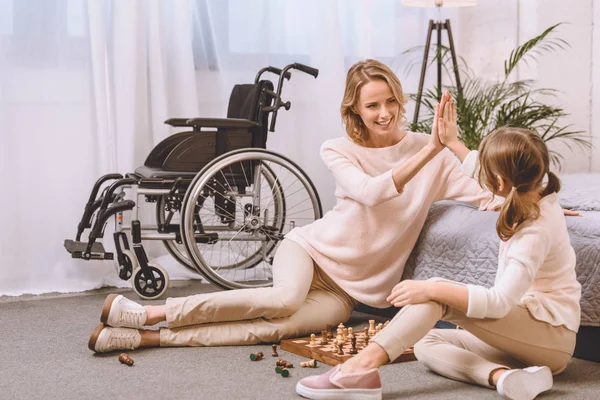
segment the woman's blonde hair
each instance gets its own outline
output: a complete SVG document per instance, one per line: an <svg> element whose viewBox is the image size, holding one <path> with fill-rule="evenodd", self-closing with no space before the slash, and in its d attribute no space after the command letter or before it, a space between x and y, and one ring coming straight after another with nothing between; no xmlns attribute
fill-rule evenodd
<svg viewBox="0 0 600 400"><path fill-rule="evenodd" d="M496 230L500 238L505 241L509 239L521 229L527 220L534 220L539 217L540 211L537 201L530 196L523 196L523 194L541 187L544 177L548 174L548 182L545 188L539 193L542 197L560 190L560 180L554 173L549 170L549 153L546 145L539 135L527 129L508 127L504 127L496 130L485 137L480 146L479 158L480 162L479 182L497 193L499 184L496 175L500 175L505 182L510 181L513 186L502 207L496 226Z"/></svg>
<svg viewBox="0 0 600 400"><path fill-rule="evenodd" d="M368 59L354 64L349 70L346 79L345 91L341 106L341 111L342 119L349 137L356 143L363 145L368 138L368 132L356 110L356 106L359 98L361 88L367 83L376 80L381 80L387 83L391 90L399 106L399 119L398 124L403 124L406 122L404 105L407 103L407 99L403 92L401 84L396 75L384 64L376 60Z"/></svg>

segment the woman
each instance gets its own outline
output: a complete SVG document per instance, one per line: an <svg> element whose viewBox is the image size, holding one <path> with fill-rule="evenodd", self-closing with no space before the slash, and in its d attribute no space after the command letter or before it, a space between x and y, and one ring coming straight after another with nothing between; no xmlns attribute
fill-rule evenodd
<svg viewBox="0 0 600 400"><path fill-rule="evenodd" d="M437 136L403 131L406 100L399 80L389 68L376 60L366 60L353 65L348 72L341 112L348 136L326 141L321 148L321 156L335 178L337 205L322 218L307 226L296 228L286 235L275 255L273 266L273 287L230 291L167 299L165 305L144 307L121 296L111 295L105 301L101 315L101 323L90 336L89 346L92 351L103 352L141 347L238 345L276 342L289 337L301 336L347 320L358 302L377 308L390 307L386 298L402 276L405 263L417 239L431 203L444 199L463 200L485 209L490 207L492 195L463 173L459 161L441 145ZM142 329L166 320L167 327L159 330ZM441 102L441 108L450 97L446 93Z"/></svg>

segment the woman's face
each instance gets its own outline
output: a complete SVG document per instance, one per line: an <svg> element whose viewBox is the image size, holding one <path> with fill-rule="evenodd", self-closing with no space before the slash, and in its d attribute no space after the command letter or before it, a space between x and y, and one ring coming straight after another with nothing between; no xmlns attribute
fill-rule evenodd
<svg viewBox="0 0 600 400"><path fill-rule="evenodd" d="M395 131L398 124L399 112L399 105L388 84L382 80L376 80L366 83L361 89L356 107L357 114L360 116L370 135L375 136L386 136Z"/></svg>

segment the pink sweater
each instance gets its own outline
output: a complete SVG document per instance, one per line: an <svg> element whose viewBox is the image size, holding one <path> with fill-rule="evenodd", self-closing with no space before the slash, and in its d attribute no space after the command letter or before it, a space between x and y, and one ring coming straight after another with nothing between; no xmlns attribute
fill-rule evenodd
<svg viewBox="0 0 600 400"><path fill-rule="evenodd" d="M398 144L384 148L367 148L356 144L346 137L326 141L321 148L321 156L335 178L337 204L319 220L309 225L294 229L285 236L304 247L318 265L347 293L356 300L373 307L384 308L391 306L386 300L392 289L401 279L406 261L416 242L432 202L445 199L461 200L485 209L491 205L491 193L482 189L477 183L462 171L460 161L446 148L418 172L414 178L405 185L402 193L398 193L392 179L392 169L405 162L427 144L430 139L430 135L410 132Z"/></svg>

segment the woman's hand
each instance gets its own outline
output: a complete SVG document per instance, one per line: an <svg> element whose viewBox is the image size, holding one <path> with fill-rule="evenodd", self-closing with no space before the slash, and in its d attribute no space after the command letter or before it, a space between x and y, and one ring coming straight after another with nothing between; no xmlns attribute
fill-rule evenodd
<svg viewBox="0 0 600 400"><path fill-rule="evenodd" d="M432 293L434 282L430 280L426 281L414 280L404 280L397 284L393 289L391 293L386 300L394 306L397 307L402 307L406 305L426 302L433 299Z"/></svg>
<svg viewBox="0 0 600 400"><path fill-rule="evenodd" d="M431 135L430 140L427 146L431 149L430 150L436 154L443 150L444 146L441 142L439 136L438 132L439 128L439 124L435 122L438 121L438 116L441 115L441 108L440 103L437 103L433 121Z"/></svg>

